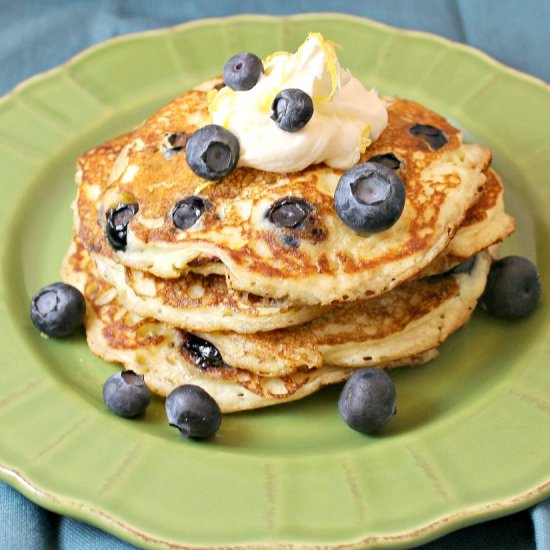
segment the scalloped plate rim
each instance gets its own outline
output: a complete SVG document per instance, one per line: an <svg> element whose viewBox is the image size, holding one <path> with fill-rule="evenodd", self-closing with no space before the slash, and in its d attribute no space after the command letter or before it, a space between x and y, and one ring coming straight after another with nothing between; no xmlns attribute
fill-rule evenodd
<svg viewBox="0 0 550 550"><path fill-rule="evenodd" d="M127 42L144 37L160 36L170 32L183 31L190 28L235 21L252 22L259 19L272 22L286 20L308 20L312 18L352 20L395 33L435 41L448 48L462 50L496 66L498 70L522 79L550 91L550 84L539 78L508 66L474 47L454 41L430 32L398 28L378 21L355 15L329 12L310 12L291 15L277 16L250 13L224 17L205 18L166 27L131 33L113 37L88 47L63 63L25 79L0 97L0 105L11 100L16 95L35 85L39 85L48 76L61 72L97 51L110 48L113 44ZM438 518L402 535L370 536L351 542L348 547L374 543L387 543L391 545L402 542L420 542L431 539L475 522L494 518L532 505L550 494L550 479L509 499L472 506ZM0 477L30 498L55 511L75 515L133 541L185 549L192 547L185 544L175 544L151 537L106 514L99 508L43 490L28 480L25 474L0 463ZM223 547L234 549L255 548L317 548L321 545L287 543L237 544ZM341 548L348 545L323 545L323 547Z"/></svg>
<svg viewBox="0 0 550 550"><path fill-rule="evenodd" d="M375 20L355 15L335 12L308 12L304 13L278 16L250 13L221 17L203 18L165 27L128 33L115 36L89 46L60 64L30 76L17 84L0 97L0 103L31 86L53 73L59 72L68 66L73 65L98 50L111 47L111 45L150 36L162 35L167 33L210 24L220 24L226 21L243 21L261 19L268 21L285 20L297 20L315 17L326 19L334 18L354 20L365 23L371 26L414 37L425 38L440 42L449 48L462 49L496 66L502 70L538 85L542 85L550 89L550 84L540 78L509 66L486 53L471 45L457 42L432 32L410 29L403 29Z"/></svg>
<svg viewBox="0 0 550 550"><path fill-rule="evenodd" d="M373 545L383 544L387 549L402 542L421 544L473 524L498 518L525 509L550 495L550 480L520 495L503 500L473 506L442 516L403 534L389 535L369 535L345 544L306 544L287 542L275 543L223 544L224 550L245 550L254 548L272 550L294 549L323 550L331 548L335 550L358 548L369 548ZM28 481L22 473L0 464L0 478L7 483L13 482L12 486L32 501L57 513L66 514L104 529L119 537L136 544L141 543L152 544L156 546L182 550L196 550L199 546L169 542L149 535L143 531L134 528L104 512L100 507L91 506L79 500L60 496L41 489ZM223 548L209 545L201 548Z"/></svg>

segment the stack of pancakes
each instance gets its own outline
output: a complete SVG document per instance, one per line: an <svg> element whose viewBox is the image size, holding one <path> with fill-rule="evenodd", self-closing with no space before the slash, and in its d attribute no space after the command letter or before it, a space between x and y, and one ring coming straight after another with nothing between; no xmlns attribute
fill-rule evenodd
<svg viewBox="0 0 550 550"><path fill-rule="evenodd" d="M296 173L279 174L241 167L217 182L204 180L192 172L185 161L185 141L195 130L211 122L208 111L208 90L219 89L221 81L214 79L178 97L135 130L91 150L78 160L74 239L63 265L63 280L81 289L88 303L86 325L88 343L93 353L144 375L147 385L162 396L186 382L199 385L214 397L224 412L249 409L299 399L328 384L344 381L353 369L374 366L385 368L420 364L436 356L439 345L468 320L484 287L496 245L514 230L514 220L504 211L502 183L490 167L491 153L480 145L463 143L460 131L442 117L417 103L387 97L389 122L381 136L366 149L359 162L383 162L403 180L406 188L405 209L396 224L381 233L359 235L343 223L334 209L334 191L343 171L319 164ZM186 199L196 206L197 221L185 229L177 228L172 217L175 205ZM122 245L114 248L106 233L110 218L116 211Z"/></svg>

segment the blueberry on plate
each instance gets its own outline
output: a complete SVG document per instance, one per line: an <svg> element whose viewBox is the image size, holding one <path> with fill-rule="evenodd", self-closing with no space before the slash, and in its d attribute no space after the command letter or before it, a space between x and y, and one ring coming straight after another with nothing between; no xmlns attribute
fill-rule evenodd
<svg viewBox="0 0 550 550"><path fill-rule="evenodd" d="M204 439L212 437L218 430L221 424L222 416L220 408L216 401L204 390L197 385L187 384L176 388L167 396L165 404L167 417L170 425L178 428L183 437L194 439Z"/></svg>
<svg viewBox="0 0 550 550"><path fill-rule="evenodd" d="M507 256L497 261L492 264L485 289L480 300L481 306L491 315L506 319L518 319L526 316L534 310L538 304L542 293L540 275L536 266L526 258L518 256Z"/></svg>
<svg viewBox="0 0 550 550"><path fill-rule="evenodd" d="M221 126L213 124L209 124L201 128L193 133L188 140L186 146L186 156L187 162L192 171L199 176L209 180L217 180L222 178L231 173L236 166L239 158L240 147L237 137L232 133Z"/></svg>
<svg viewBox="0 0 550 550"><path fill-rule="evenodd" d="M31 319L35 327L43 333L49 336L60 337L67 336L75 332L83 323L86 310L86 303L83 295L77 288L61 282L57 282L43 288L32 298L30 311Z"/></svg>
<svg viewBox="0 0 550 550"><path fill-rule="evenodd" d="M223 70L223 78L226 85L236 91L245 91L249 90L255 86L264 70L262 60L254 54L247 52L241 52L228 60L225 64Z"/></svg>
<svg viewBox="0 0 550 550"><path fill-rule="evenodd" d="M289 88L278 93L272 103L272 113L271 118L274 120L278 127L287 132L296 132L305 126L312 117L314 109L313 102L310 96L305 92L299 89Z"/></svg>
<svg viewBox="0 0 550 550"><path fill-rule="evenodd" d="M366 234L385 230L395 224L403 212L406 195L405 187L402 181L393 170L382 164L375 162L367 162L354 166L345 172L340 179L335 192L334 201L336 212L345 224L356 232Z"/></svg>
<svg viewBox="0 0 550 550"><path fill-rule="evenodd" d="M109 209L106 213L106 220L105 232L108 240L111 246L114 250L125 250L127 245L127 231L128 225L132 217L138 212L139 208L138 203L125 204L123 203L114 208Z"/></svg>
<svg viewBox="0 0 550 550"><path fill-rule="evenodd" d="M134 418L144 413L151 400L151 393L144 381L144 377L131 370L118 372L109 377L105 382L103 388L103 398L105 403L110 410L119 416L127 418Z"/></svg>
<svg viewBox="0 0 550 550"><path fill-rule="evenodd" d="M396 391L391 379L384 370L376 368L365 368L353 372L345 384L341 392L338 403L338 410L346 424L355 430L364 433L373 433L379 431L396 413Z"/></svg>

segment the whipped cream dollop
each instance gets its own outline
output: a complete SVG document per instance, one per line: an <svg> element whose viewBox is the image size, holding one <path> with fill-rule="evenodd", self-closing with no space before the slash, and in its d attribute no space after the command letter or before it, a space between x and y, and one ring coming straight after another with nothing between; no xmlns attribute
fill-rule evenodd
<svg viewBox="0 0 550 550"><path fill-rule="evenodd" d="M274 172L292 172L301 170L310 165L323 162L332 167L340 169L348 169L358 161L361 153L380 135L387 123L387 108L375 90L366 90L363 85L339 64L333 43L325 39L318 33L311 33L295 54L277 52L263 60L264 70L255 86L248 91L235 91L227 86L221 89L211 100L210 111L214 123L222 126L236 135L240 144L240 157L238 165ZM273 100L280 91L288 88L297 88L309 94L313 101L314 109L313 115L307 124L297 132L288 132L280 129L271 117Z"/></svg>

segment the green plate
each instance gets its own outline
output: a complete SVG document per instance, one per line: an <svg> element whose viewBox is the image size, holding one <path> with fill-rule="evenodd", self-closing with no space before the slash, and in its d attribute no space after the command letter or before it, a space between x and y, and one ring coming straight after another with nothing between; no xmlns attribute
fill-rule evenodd
<svg viewBox="0 0 550 550"><path fill-rule="evenodd" d="M463 526L524 508L550 495L550 303L550 215L550 89L541 82L507 68L476 51L430 35L401 31L355 17L329 14L283 18L252 16L200 21L170 29L119 38L90 49L67 64L24 83L0 102L1 230L0 329L1 369L0 400L0 476L39 504L56 511L78 517L141 546L176 548L388 548L417 544ZM466 137L492 147L495 165L505 178L508 207L518 220L518 230L504 248L537 261L546 294L539 309L525 321L507 324L477 312L469 325L446 342L437 361L423 367L393 373L399 397L399 413L381 436L367 438L345 427L336 410L338 388L330 388L298 403L225 417L214 443L185 442L165 423L162 400L155 402L142 421L126 421L106 412L101 396L102 381L116 368L91 356L82 334L62 341L41 338L31 325L28 312L30 298L40 287L59 278L60 261L70 240L74 161L86 149L132 127L165 102L199 81L219 73L226 59L237 51L251 50L261 55L280 49L293 50L314 29L344 46L340 61L365 83L384 93L416 99L441 112L465 130Z"/></svg>

